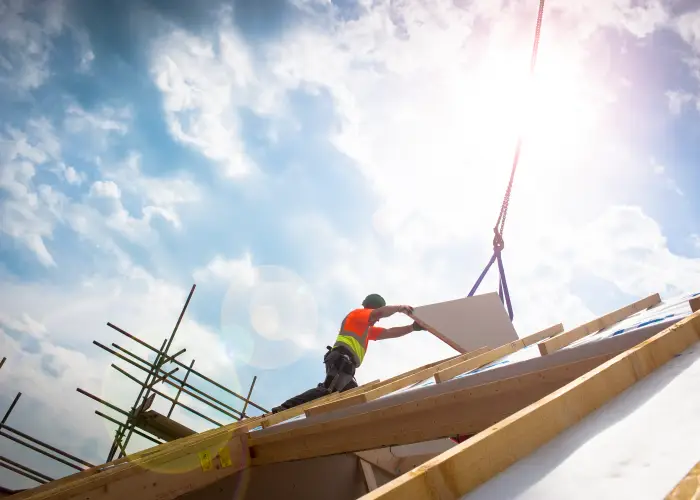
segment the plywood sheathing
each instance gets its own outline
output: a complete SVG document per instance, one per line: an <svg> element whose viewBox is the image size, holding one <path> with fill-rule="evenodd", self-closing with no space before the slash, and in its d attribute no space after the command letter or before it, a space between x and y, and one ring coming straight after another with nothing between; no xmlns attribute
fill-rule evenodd
<svg viewBox="0 0 700 500"><path fill-rule="evenodd" d="M636 313L654 306L661 302L660 295L656 293L645 298L602 316L571 330L562 333L538 345L541 355L550 354L588 335L596 332L613 325L618 322Z"/></svg>
<svg viewBox="0 0 700 500"><path fill-rule="evenodd" d="M696 312L649 339L619 355L538 401L519 411L467 441L431 460L414 470L363 497L366 500L458 499L536 449L667 362L700 340L700 312Z"/></svg>
<svg viewBox="0 0 700 500"><path fill-rule="evenodd" d="M497 293L489 293L439 303L416 307L411 317L417 320L426 327L428 331L462 354L473 351L483 346L494 348L518 339L517 333Z"/></svg>
<svg viewBox="0 0 700 500"><path fill-rule="evenodd" d="M382 383L376 388L353 395L342 397L336 401L311 407L305 411L307 417L329 412L374 400L432 377L437 372L444 369L480 355L488 350L485 346L474 351L440 362L432 363L426 367L414 370L402 376L398 376Z"/></svg>
<svg viewBox="0 0 700 500"><path fill-rule="evenodd" d="M526 347L534 344L559 333L563 331L563 324L558 324L544 330L509 343L472 358L437 371L434 376L437 384L451 379L457 376L490 363Z"/></svg>

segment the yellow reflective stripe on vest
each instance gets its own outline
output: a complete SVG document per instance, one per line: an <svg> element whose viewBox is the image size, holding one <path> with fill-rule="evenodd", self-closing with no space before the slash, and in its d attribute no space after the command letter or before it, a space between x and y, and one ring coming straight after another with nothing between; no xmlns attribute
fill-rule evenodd
<svg viewBox="0 0 700 500"><path fill-rule="evenodd" d="M345 329L346 322L349 316L349 313L343 320L336 341L335 346L341 343L349 347L354 354L355 354L357 366L360 366L364 358L369 335L370 325L366 326L362 334L356 333L350 330Z"/></svg>
<svg viewBox="0 0 700 500"><path fill-rule="evenodd" d="M342 343L349 347L353 353L357 356L358 366L362 363L365 353L364 346L360 344L355 335L339 335L336 340L336 346L340 343Z"/></svg>

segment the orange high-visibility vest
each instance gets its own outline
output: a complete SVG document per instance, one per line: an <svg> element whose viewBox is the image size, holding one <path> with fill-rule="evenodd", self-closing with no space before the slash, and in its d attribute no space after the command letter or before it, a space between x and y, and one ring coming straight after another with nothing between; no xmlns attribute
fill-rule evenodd
<svg viewBox="0 0 700 500"><path fill-rule="evenodd" d="M370 325L369 320L372 309L363 309L352 310L344 319L341 325L334 347L342 346L348 347L353 354L354 362L358 368L362 363L367 349L369 340L375 340L386 329Z"/></svg>

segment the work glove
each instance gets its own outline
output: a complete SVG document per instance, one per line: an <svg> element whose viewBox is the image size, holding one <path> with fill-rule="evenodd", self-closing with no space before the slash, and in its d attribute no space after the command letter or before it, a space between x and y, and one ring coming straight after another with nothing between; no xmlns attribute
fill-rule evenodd
<svg viewBox="0 0 700 500"><path fill-rule="evenodd" d="M421 331L425 330L425 328L421 326L421 325L414 321L414 322L412 325L413 332L414 331Z"/></svg>

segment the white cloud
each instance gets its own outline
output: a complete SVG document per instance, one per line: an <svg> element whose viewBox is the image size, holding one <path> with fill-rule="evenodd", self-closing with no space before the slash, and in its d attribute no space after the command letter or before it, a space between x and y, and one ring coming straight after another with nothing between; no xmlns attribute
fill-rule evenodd
<svg viewBox="0 0 700 500"><path fill-rule="evenodd" d="M674 115L680 115L687 104L694 101L694 97L691 93L682 91L668 91L666 94L668 101L669 111Z"/></svg>
<svg viewBox="0 0 700 500"><path fill-rule="evenodd" d="M48 145L44 143L43 130L39 133L39 139L31 142L26 135L12 129L8 136L2 137L0 144L0 189L8 194L0 202L1 215L0 222L0 231L15 239L32 251L43 265L52 267L56 265L45 244L45 238L51 238L53 230L53 217L45 203L46 197L51 195L50 189L41 191L33 187L33 180L36 173L36 165L42 164L54 154L52 141L48 140Z"/></svg>
<svg viewBox="0 0 700 500"><path fill-rule="evenodd" d="M577 236L572 234L572 245L582 245L585 241L585 247L576 258L575 263L593 275L597 275L615 284L624 292L639 296L657 291L665 295L697 291L700 275L700 259L692 259L673 254L668 248L667 241L658 223L642 211L641 207L618 207L609 209L604 215L579 231Z"/></svg>
<svg viewBox="0 0 700 500"><path fill-rule="evenodd" d="M148 223L156 216L160 216L177 228L181 227L179 212L181 206L197 202L202 196L201 189L190 177L187 173L179 172L175 174L157 178L144 175L141 169L141 155L131 152L122 163L118 164L103 165L101 169L104 177L117 183L126 192L143 200L142 212L144 221Z"/></svg>
<svg viewBox="0 0 700 500"><path fill-rule="evenodd" d="M66 181L70 184L76 185L80 185L85 180L85 176L75 170L72 166L68 166L62 163L61 162L60 167L65 177Z"/></svg>
<svg viewBox="0 0 700 500"><path fill-rule="evenodd" d="M21 96L25 96L30 92L44 85L50 76L50 60L54 47L55 39L66 32L70 33L77 42L81 52L79 68L87 71L94 56L91 49L89 38L84 30L75 26L66 15L66 2L62 0L55 0L43 2L32 2L28 0L6 0L0 3L0 49L3 53L0 57L0 66L4 71L0 72L0 84Z"/></svg>
<svg viewBox="0 0 700 500"><path fill-rule="evenodd" d="M661 179L666 188L673 192L679 196L685 196L683 191L673 177L672 177L667 173L667 169L662 165L657 162L653 157L651 163L653 172L657 177Z"/></svg>
<svg viewBox="0 0 700 500"><path fill-rule="evenodd" d="M689 44L697 53L700 53L700 10L696 10L685 13L675 20L675 25L676 29L685 42Z"/></svg>
<svg viewBox="0 0 700 500"><path fill-rule="evenodd" d="M229 177L245 176L254 170L254 166L246 151L240 135L241 131L240 119L234 106L241 101L240 94L245 92L254 77L251 56L242 42L232 30L223 30L217 38L212 41L196 37L179 30L174 30L154 44L151 57L151 74L163 97L163 104L169 129L174 138L195 149L220 166L223 174Z"/></svg>
<svg viewBox="0 0 700 500"><path fill-rule="evenodd" d="M67 130L73 133L98 132L113 132L123 135L128 131L129 123L132 117L132 110L128 107L123 107L117 108L109 106L103 106L99 109L91 112L86 111L80 106L76 104L71 104L66 110L65 126Z"/></svg>
<svg viewBox="0 0 700 500"><path fill-rule="evenodd" d="M698 234L691 234L690 238L692 242L696 249L700 251L700 235Z"/></svg>
<svg viewBox="0 0 700 500"><path fill-rule="evenodd" d="M35 321L32 317L25 313L23 313L17 317L7 316L4 311L0 313L0 326L12 330L35 337L42 337L47 332L46 328L42 323Z"/></svg>
<svg viewBox="0 0 700 500"><path fill-rule="evenodd" d="M252 257L250 253L246 253L238 259L227 259L219 255L215 256L205 267L195 270L193 276L196 281L201 281L208 282L220 280L230 283L235 282L245 286L253 286L257 279L258 275L252 262Z"/></svg>
<svg viewBox="0 0 700 500"><path fill-rule="evenodd" d="M182 205L197 201L200 197L200 188L185 174L171 174L166 177L156 178L144 175L140 167L140 155L130 153L122 163L98 164L102 177L91 184L88 196L81 200L77 200L66 194L59 185L50 185L36 180L43 169L62 176L70 185L80 185L86 176L63 162L60 143L56 132L47 119L30 119L24 131L11 128L0 140L0 189L9 195L0 202L3 215L0 219L0 230L32 251L44 266L57 266L47 246L47 240L51 239L56 224L65 224L78 234L106 249L112 247L112 252L116 252L108 231L112 230L138 244L148 246L158 236L152 229L153 220L159 217L167 221L175 228L181 228L179 212ZM109 134L126 132L122 122L113 120L108 116L124 118L126 112L102 109L102 113L74 113L77 119L70 126L74 132L78 129L85 134L98 134L102 145L93 145L99 150L109 143ZM131 214L121 199L126 195L140 207L140 214ZM85 148L82 152L89 157L91 149Z"/></svg>
<svg viewBox="0 0 700 500"><path fill-rule="evenodd" d="M118 199L122 196L118 186L114 182L110 181L95 181L90 188L90 195L93 196L109 198Z"/></svg>

